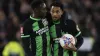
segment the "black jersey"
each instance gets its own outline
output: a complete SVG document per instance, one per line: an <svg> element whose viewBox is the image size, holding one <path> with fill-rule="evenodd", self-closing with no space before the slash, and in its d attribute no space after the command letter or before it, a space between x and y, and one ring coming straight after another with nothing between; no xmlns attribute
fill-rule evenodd
<svg viewBox="0 0 100 56"><path fill-rule="evenodd" d="M52 22L50 29L51 36L53 39L58 38L59 38L64 34L69 33L67 34L72 34L76 39L77 37L77 42L76 47L78 48L82 45L83 41L82 37L81 36L81 32L78 27L75 23L74 21L68 19L66 20L62 20L54 22ZM53 56L72 56L76 55L76 53L72 51L66 50L62 48L58 40L56 40L54 41L52 47L53 45Z"/></svg>
<svg viewBox="0 0 100 56"><path fill-rule="evenodd" d="M29 18L23 25L22 30L21 34L22 32L21 36L25 50L27 51L25 52L29 54L32 53L33 55L34 56L51 56L51 51L50 42L50 38L48 25L48 21L46 19L42 19L34 18L30 16L30 20Z"/></svg>

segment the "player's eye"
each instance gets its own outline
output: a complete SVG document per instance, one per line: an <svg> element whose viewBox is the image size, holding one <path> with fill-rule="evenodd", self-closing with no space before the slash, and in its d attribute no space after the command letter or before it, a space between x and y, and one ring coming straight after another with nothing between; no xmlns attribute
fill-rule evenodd
<svg viewBox="0 0 100 56"><path fill-rule="evenodd" d="M57 10L56 13L60 13L61 12Z"/></svg>
<svg viewBox="0 0 100 56"><path fill-rule="evenodd" d="M54 13L53 9L51 12Z"/></svg>

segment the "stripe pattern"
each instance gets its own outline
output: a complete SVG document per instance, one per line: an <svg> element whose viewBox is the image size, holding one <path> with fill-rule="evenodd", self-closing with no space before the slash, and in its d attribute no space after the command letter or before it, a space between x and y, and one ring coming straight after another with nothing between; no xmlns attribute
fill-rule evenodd
<svg viewBox="0 0 100 56"><path fill-rule="evenodd" d="M32 28L35 34L35 37L34 35L30 35L32 36L31 39L31 45L32 51L34 56L51 56L51 52L50 41L50 37L48 27L48 25L44 25L42 20L38 20L40 21L37 21L32 24Z"/></svg>
<svg viewBox="0 0 100 56"><path fill-rule="evenodd" d="M76 54L73 50L73 52L68 50L63 49L57 41L54 41L53 46L53 56L76 56ZM62 35L67 33L69 32L64 33L66 32L63 32L60 26L60 24L55 24L50 27L50 31L52 38L55 38L53 39L61 37ZM79 34L80 36L80 31L76 36L76 38Z"/></svg>
<svg viewBox="0 0 100 56"><path fill-rule="evenodd" d="M67 50L64 50L57 41L54 41L53 46L53 56L68 56ZM61 31L60 24L54 24L56 25L52 25L50 29L51 36L54 38L58 38L62 36L63 32Z"/></svg>

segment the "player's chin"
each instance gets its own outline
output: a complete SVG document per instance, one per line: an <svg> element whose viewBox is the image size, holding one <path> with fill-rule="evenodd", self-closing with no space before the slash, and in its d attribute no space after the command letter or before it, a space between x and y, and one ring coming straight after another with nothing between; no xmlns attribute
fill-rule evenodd
<svg viewBox="0 0 100 56"><path fill-rule="evenodd" d="M58 19L57 18L53 18L53 21L57 21Z"/></svg>

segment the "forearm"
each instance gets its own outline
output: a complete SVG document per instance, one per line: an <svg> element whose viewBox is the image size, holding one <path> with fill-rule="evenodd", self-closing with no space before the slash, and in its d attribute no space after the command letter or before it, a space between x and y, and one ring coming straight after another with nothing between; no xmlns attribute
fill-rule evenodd
<svg viewBox="0 0 100 56"><path fill-rule="evenodd" d="M77 42L75 46L77 49L78 50L82 45L84 41L81 35L77 36L79 37L75 37L77 38Z"/></svg>

